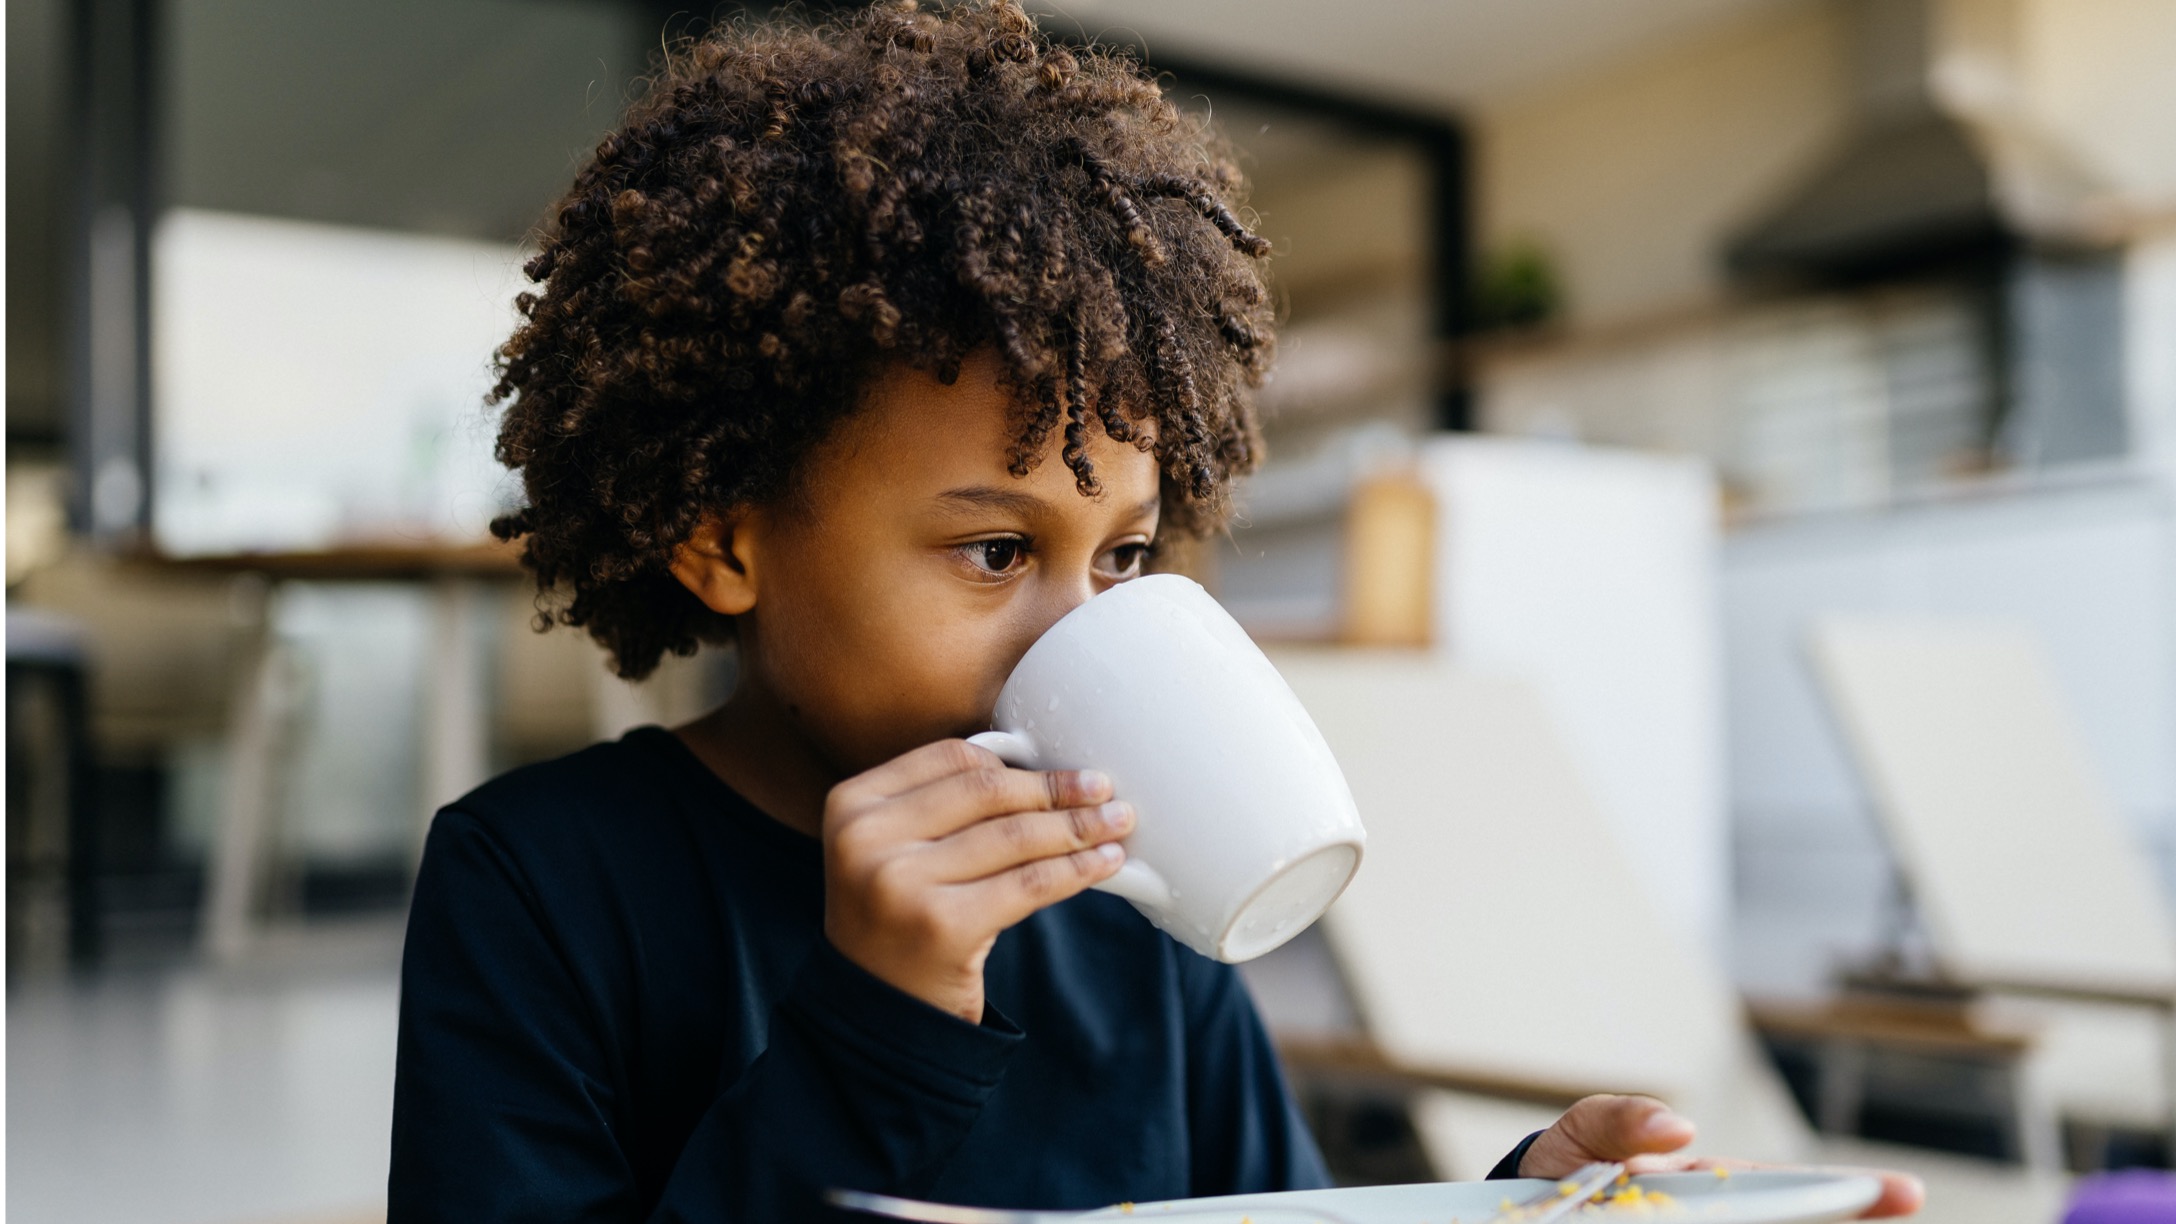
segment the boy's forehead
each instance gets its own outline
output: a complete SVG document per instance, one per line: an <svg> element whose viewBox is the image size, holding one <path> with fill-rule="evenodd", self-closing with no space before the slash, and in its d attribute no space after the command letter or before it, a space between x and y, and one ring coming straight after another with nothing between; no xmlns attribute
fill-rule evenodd
<svg viewBox="0 0 2176 1224"><path fill-rule="evenodd" d="M934 434L951 439L954 446L969 450L968 442L996 442L1001 453L1025 407L1001 378L1002 371L994 355L981 350L964 361L954 382L946 385L932 372L900 361L881 366L862 389L859 407L851 419L865 439L895 447L911 444L914 439Z"/></svg>
<svg viewBox="0 0 2176 1224"><path fill-rule="evenodd" d="M1062 423L1048 434L1039 460L1024 478L1011 474L1011 459L1028 409L1005 381L998 357L985 349L964 360L956 380L948 386L930 372L900 362L881 369L864 387L860 406L841 428L839 455L865 479L880 476L894 493L931 497L962 488L1013 488L1045 495L1075 486L1073 472L1060 460L1065 438ZM1154 495L1158 481L1154 456L1132 445L1111 440L1092 422L1086 448L1100 482L1112 499L1128 505ZM1137 426L1148 434L1154 422L1142 421Z"/></svg>

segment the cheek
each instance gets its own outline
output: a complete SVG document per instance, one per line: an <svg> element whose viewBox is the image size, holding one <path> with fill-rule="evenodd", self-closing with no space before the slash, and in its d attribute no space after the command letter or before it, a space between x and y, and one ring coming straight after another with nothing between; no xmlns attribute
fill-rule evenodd
<svg viewBox="0 0 2176 1224"><path fill-rule="evenodd" d="M765 606L761 615L763 680L840 766L855 772L932 741L982 730L1014 653L1002 618L979 614L973 602L941 588L919 590L901 574L835 589L823 583L794 583L791 596Z"/></svg>

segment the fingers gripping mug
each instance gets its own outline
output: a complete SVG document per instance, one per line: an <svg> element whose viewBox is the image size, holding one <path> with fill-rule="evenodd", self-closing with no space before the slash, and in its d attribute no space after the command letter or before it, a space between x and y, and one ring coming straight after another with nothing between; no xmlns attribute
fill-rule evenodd
<svg viewBox="0 0 2176 1224"><path fill-rule="evenodd" d="M1179 575L1152 575L1129 581L1085 602L1054 624L1026 653L999 692L992 730L970 738L1020 768L1101 770L1137 812L1136 830L1124 841L1129 860L1097 888L1124 897L1159 927L1202 954L1233 964L1262 955L1307 927L1337 898L1359 867L1365 836L1348 787L1321 734L1275 668L1224 609L1196 583Z"/></svg>

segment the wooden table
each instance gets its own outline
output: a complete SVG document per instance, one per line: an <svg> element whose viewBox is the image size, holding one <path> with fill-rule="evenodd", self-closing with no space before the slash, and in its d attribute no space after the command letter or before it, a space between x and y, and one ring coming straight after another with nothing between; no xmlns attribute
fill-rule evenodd
<svg viewBox="0 0 2176 1224"><path fill-rule="evenodd" d="M233 960L251 946L264 897L274 828L273 793L280 734L295 695L286 660L271 629L270 601L279 582L405 581L427 584L432 596L434 625L424 681L422 788L415 842L418 853L432 811L489 776L489 675L474 625L490 585L520 579L519 547L494 541L471 544L385 543L294 553L248 553L177 557L148 553L135 558L139 563L187 571L258 575L266 579L256 614L258 632L236 683L234 713L227 748L227 796L212 854L200 923L200 944L214 959Z"/></svg>
<svg viewBox="0 0 2176 1224"><path fill-rule="evenodd" d="M2058 1171L2062 1165L2058 1121L2051 1106L2038 1098L2024 1069L2038 1039L2037 1031L2020 1025L1991 1023L1975 1013L1971 994L1913 996L1887 993L1848 992L1820 1001L1750 1001L1746 1007L1751 1024L1765 1037L1805 1043L1814 1050L1818 1071L1817 1129L1829 1134L1856 1134L1865 1094L1866 1072L1874 1051L1893 1051L1982 1062L1998 1067L2007 1079L2012 1108L2009 1123L2013 1148L2029 1168Z"/></svg>
<svg viewBox="0 0 2176 1224"><path fill-rule="evenodd" d="M1400 1094L1432 1089L1563 1109L1586 1096L1605 1091L1662 1096L1635 1085L1614 1085L1607 1088L1523 1076L1491 1069L1411 1064L1396 1059L1365 1038L1299 1038L1289 1036L1277 1038L1277 1050L1288 1075L1297 1080L1371 1088Z"/></svg>

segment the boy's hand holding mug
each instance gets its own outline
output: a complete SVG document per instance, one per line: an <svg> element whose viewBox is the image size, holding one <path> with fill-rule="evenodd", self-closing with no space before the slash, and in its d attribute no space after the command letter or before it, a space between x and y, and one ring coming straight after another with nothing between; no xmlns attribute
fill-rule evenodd
<svg viewBox="0 0 2176 1224"><path fill-rule="evenodd" d="M1129 900L1157 925L1201 954L1236 963L1269 951L1315 920L1338 895L1358 867L1364 836L1348 787L1320 733L1269 660L1202 587L1176 574L1131 579L1073 608L1027 650L998 695L993 731L925 746L842 783L829 793L824 818L827 936L849 959L902 990L974 1022L982 1016L982 965L998 933L1044 907L1096 886ZM1135 802L1146 816L1136 836Z"/></svg>
<svg viewBox="0 0 2176 1224"><path fill-rule="evenodd" d="M841 953L881 980L940 1009L979 1024L984 1008L983 964L998 934L1036 911L1076 894L1116 873L1126 856L1116 843L1134 828L1131 806L1111 799L1110 779L1092 771L1032 771L1007 767L994 753L956 739L931 743L841 783L828 794L823 819L826 936Z"/></svg>

